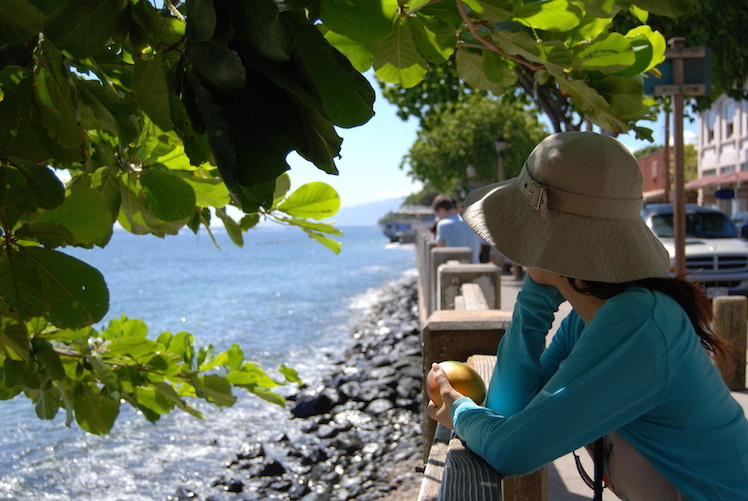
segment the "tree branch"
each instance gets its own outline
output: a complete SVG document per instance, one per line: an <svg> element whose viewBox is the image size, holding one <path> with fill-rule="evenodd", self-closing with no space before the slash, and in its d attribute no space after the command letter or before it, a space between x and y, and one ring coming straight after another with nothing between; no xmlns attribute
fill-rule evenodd
<svg viewBox="0 0 748 501"><path fill-rule="evenodd" d="M501 56L516 62L519 64L535 71L542 69L545 67L539 65L535 65L522 58L510 55L501 50L495 43L485 38L478 32L476 24L470 19L466 12L463 0L455 0L457 8L462 18L469 30L477 40L483 44L484 48L495 52Z"/></svg>

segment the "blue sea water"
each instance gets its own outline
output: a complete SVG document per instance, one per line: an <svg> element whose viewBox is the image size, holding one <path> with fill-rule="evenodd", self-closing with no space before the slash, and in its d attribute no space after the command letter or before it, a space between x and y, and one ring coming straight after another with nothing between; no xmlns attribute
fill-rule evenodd
<svg viewBox="0 0 748 501"><path fill-rule="evenodd" d="M248 359L258 361L271 373L282 362L296 368L305 382L314 382L326 367L324 353L338 349L384 285L414 273L415 261L412 246L390 244L378 228L343 228L343 251L337 256L297 229L260 228L246 232L244 248L235 247L224 232L216 230L219 251L206 233L187 232L163 239L150 236L136 236L118 229L105 249L68 249L64 250L100 269L110 289L110 311L100 325L123 314L146 321L151 338L164 331L189 331L195 336L197 345L212 344L221 351L238 342ZM240 391L235 406L223 409L201 404L197 406L207 417L202 421L175 410L154 425L125 405L112 431L108 436L95 436L64 424L64 410L52 421L39 421L29 400L22 396L0 403L0 499L35 500L135 500L166 499L181 485L199 494L205 492L245 443L266 439L283 430L289 413Z"/></svg>

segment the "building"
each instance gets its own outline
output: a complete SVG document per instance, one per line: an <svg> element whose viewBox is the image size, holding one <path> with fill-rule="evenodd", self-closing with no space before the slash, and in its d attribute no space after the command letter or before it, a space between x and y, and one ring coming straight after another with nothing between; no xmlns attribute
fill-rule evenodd
<svg viewBox="0 0 748 501"><path fill-rule="evenodd" d="M666 187L668 180L668 173L666 169L665 153L665 149L662 148L637 159L641 170L643 181L643 197L645 203L667 202L669 193Z"/></svg>
<svg viewBox="0 0 748 501"><path fill-rule="evenodd" d="M723 94L710 109L699 114L698 147L698 163L699 175L696 180L686 183L686 189L698 189L698 201L700 205L715 206L731 215L739 212L748 211L748 101L737 102Z"/></svg>

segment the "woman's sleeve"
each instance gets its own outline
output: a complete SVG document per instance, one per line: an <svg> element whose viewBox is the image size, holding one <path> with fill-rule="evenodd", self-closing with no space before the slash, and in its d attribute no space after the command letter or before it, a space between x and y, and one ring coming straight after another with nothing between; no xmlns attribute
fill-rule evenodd
<svg viewBox="0 0 748 501"><path fill-rule="evenodd" d="M504 416L512 415L525 407L535 396L540 388L541 374L541 355L545 347L545 338L552 325L554 314L564 299L555 287L538 284L527 275L517 296L511 323L501 340L497 352L497 360L491 380L486 401L487 407Z"/></svg>
<svg viewBox="0 0 748 501"><path fill-rule="evenodd" d="M498 471L506 476L525 474L632 421L657 404L667 375L664 339L648 316L632 308L623 314L601 315L600 311L578 339L573 350L547 382L525 406L508 413L478 406L468 398L457 399L452 408L452 418L458 436L464 440L469 448L482 457ZM526 384L525 393L529 394L532 385Z"/></svg>

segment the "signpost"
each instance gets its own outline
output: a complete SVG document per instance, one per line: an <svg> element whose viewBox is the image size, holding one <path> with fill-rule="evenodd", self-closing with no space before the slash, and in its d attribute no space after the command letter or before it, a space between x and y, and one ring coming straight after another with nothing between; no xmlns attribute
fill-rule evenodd
<svg viewBox="0 0 748 501"><path fill-rule="evenodd" d="M711 49L701 47L685 48L685 38L676 37L667 41L670 48L666 52L666 61L657 67L662 72L662 78L649 80L645 85L645 94L664 95L671 95L673 100L674 132L674 211L673 218L675 257L675 276L685 275L685 215L684 176L683 104L684 96L704 95L711 91Z"/></svg>

